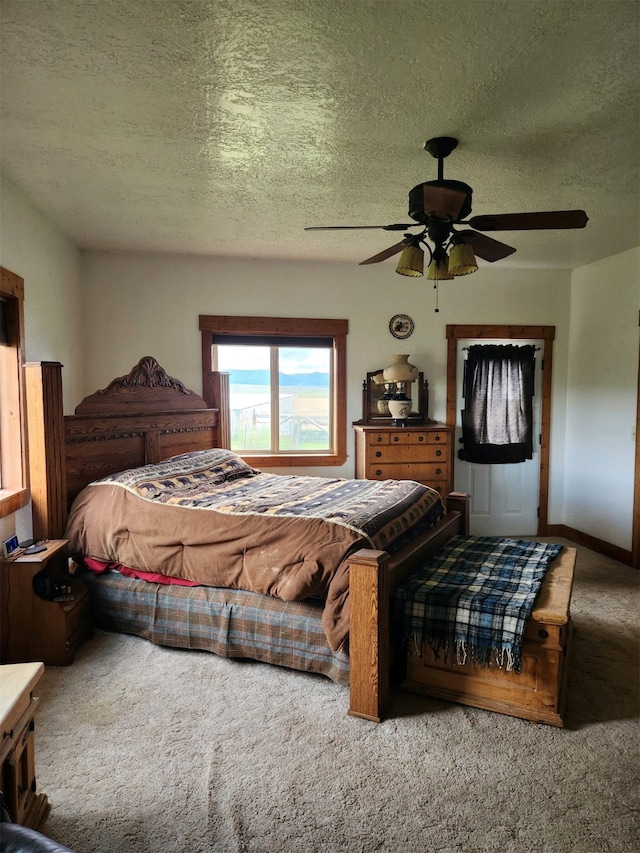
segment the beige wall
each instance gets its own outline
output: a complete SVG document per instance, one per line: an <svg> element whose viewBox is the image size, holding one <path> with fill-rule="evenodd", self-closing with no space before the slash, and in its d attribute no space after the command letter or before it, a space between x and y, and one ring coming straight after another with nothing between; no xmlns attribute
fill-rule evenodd
<svg viewBox="0 0 640 853"><path fill-rule="evenodd" d="M144 355L154 355L167 370L197 391L201 391L199 313L337 317L349 318L348 355L348 422L361 418L361 382L367 370L386 366L395 351L408 352L430 381L431 417L441 421L445 414L446 327L447 323L555 324L550 500L550 524L565 523L624 548L630 548L635 410L638 355L638 291L639 249L578 270L518 270L503 265L485 266L477 274L441 284L440 312L435 314L434 292L429 282L396 276L392 261L364 268L354 264L310 263L203 258L190 256L79 253L58 229L6 181L2 185L0 263L26 279L25 323L28 359L62 361L66 413L71 413L80 399L129 369ZM394 313L409 313L415 321L415 334L405 342L395 342L388 330L388 321ZM29 522L25 511L0 522L1 534L17 531L23 539ZM609 488L604 511L585 496L587 485ZM348 462L339 469L315 469L313 473L350 476L353 472L353 442L350 436Z"/></svg>
<svg viewBox="0 0 640 853"><path fill-rule="evenodd" d="M570 345L569 350L566 441L564 453L565 488L564 493L564 524L623 548L631 550L638 371L638 323L640 304L640 247L576 270L572 278ZM602 501L606 508L599 512Z"/></svg>
<svg viewBox="0 0 640 853"><path fill-rule="evenodd" d="M446 368L446 324L455 323L545 324L557 326L554 404L559 430L556 442L562 447L569 329L570 272L485 268L475 274L441 284L439 313L435 313L434 290L429 282L396 275L392 261L368 268L343 264L211 259L176 255L165 256L86 253L83 257L83 282L91 308L85 316L85 394L104 386L115 376L128 371L143 355L153 355L172 374L200 393L201 389L199 314L245 314L275 316L344 317L350 321L347 343L348 399L348 423L361 418L361 386L367 371L387 366L394 352L410 352L412 362L422 369L430 383L430 417L445 420ZM397 342L388 331L389 318L400 312L413 316L416 331L407 341ZM332 475L353 476L353 437L348 442L350 457L341 469L329 469Z"/></svg>
<svg viewBox="0 0 640 853"><path fill-rule="evenodd" d="M80 266L80 254L71 242L9 182L3 178L0 187L0 264L25 279L25 331L26 357L28 361L59 361L63 363L63 394L69 403L79 396L82 385L82 341ZM7 536L17 532L21 540L31 535L30 506L15 515L0 520L0 533Z"/></svg>

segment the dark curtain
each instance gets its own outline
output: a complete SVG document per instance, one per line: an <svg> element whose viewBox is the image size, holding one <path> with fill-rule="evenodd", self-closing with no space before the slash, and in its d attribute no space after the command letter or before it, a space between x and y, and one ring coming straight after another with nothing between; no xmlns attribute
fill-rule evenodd
<svg viewBox="0 0 640 853"><path fill-rule="evenodd" d="M464 382L465 407L462 413L462 448L459 452L459 458L469 462L490 464L522 462L533 457L533 439L532 435L535 349L533 345L475 345L470 347L465 369Z"/></svg>

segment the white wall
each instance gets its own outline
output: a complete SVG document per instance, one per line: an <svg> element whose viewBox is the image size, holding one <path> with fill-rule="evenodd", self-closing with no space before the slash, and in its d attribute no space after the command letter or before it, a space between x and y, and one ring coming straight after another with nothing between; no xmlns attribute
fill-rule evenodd
<svg viewBox="0 0 640 853"><path fill-rule="evenodd" d="M430 416L441 421L445 417L446 324L555 325L549 522L568 525L626 549L631 548L635 418L637 385L640 248L571 272L559 270L522 270L486 265L477 274L441 284L439 313L434 313L434 292L429 282L396 276L392 261L366 268L342 264L205 258L192 256L79 253L72 243L9 182L2 180L0 200L0 263L25 278L25 327L27 359L62 361L65 413L71 413L81 398L126 372L144 355L154 355L169 372L200 393L201 389L199 314L240 314L348 318L350 325L348 340L348 423L361 417L361 385L366 371L387 365L393 352L408 352L430 382ZM409 313L415 321L415 334L405 342L396 342L388 332L388 321L394 313ZM0 536L16 530L22 539L31 534L28 508L0 522ZM342 468L316 469L314 473L349 476L353 475L353 439L349 436L349 459ZM607 512L603 515L589 495L604 488Z"/></svg>
<svg viewBox="0 0 640 853"><path fill-rule="evenodd" d="M25 283L25 345L27 361L59 361L63 363L63 395L69 403L79 396L82 383L82 339L80 269L80 255L74 245L9 182L3 178L0 187L0 264L23 278ZM16 531L21 539L31 537L31 515L29 506L15 514L0 520L0 534L7 537ZM74 409L67 406L65 410L70 413Z"/></svg>
<svg viewBox="0 0 640 853"><path fill-rule="evenodd" d="M553 456L555 447L564 448L564 417L569 330L570 272L558 270L517 270L488 265L473 275L440 284L439 313L435 313L434 291L430 282L395 275L393 261L364 268L356 264L312 263L203 258L190 256L84 253L82 264L87 303L84 326L85 378L84 395L104 386L114 377L125 373L144 355L155 356L165 369L200 394L201 390L201 348L198 314L240 314L293 317L336 317L349 319L347 346L348 424L362 416L360 387L367 371L387 366L394 352L410 352L412 362L424 371L430 385L430 417L443 422L445 417L446 371L446 324L482 323L555 325L551 507L551 521L562 522L562 457ZM387 329L390 318L396 313L408 313L415 321L415 332L407 341L397 342ZM348 437L349 460L343 467L313 471L351 477L354 473L353 436Z"/></svg>
<svg viewBox="0 0 640 853"><path fill-rule="evenodd" d="M571 320L569 352L566 443L564 457L565 465L564 524L631 551L635 449L635 435L638 379L638 324L640 304L640 247L581 268L573 272L571 290ZM599 511L604 500L606 512Z"/></svg>

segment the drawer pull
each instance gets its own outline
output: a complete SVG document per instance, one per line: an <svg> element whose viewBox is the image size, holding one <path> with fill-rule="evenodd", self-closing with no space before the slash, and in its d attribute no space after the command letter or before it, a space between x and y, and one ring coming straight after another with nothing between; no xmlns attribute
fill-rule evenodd
<svg viewBox="0 0 640 853"><path fill-rule="evenodd" d="M376 473L376 476L381 476L382 474L382 473L381 469L377 469L375 473Z"/></svg>
<svg viewBox="0 0 640 853"><path fill-rule="evenodd" d="M544 629L540 629L538 632L539 636L544 639L549 637L548 631Z"/></svg>
<svg viewBox="0 0 640 853"><path fill-rule="evenodd" d="M441 439L440 435L438 434L437 433L434 437L434 440L437 442L439 442Z"/></svg>
<svg viewBox="0 0 640 853"><path fill-rule="evenodd" d="M375 455L378 459L379 458L382 456L382 452L380 451L376 451Z"/></svg>
<svg viewBox="0 0 640 853"><path fill-rule="evenodd" d="M418 440L419 442L423 442L424 440L424 436L422 435L420 435Z"/></svg>
<svg viewBox="0 0 640 853"><path fill-rule="evenodd" d="M436 474L439 475L443 472L442 471L440 468L436 468Z"/></svg>
<svg viewBox="0 0 640 853"><path fill-rule="evenodd" d="M441 456L442 455L442 451L441 450L437 450L435 455L437 456Z"/></svg>
<svg viewBox="0 0 640 853"><path fill-rule="evenodd" d="M376 441L379 443L383 442L381 441L383 440L381 435L379 435L376 437Z"/></svg>
<svg viewBox="0 0 640 853"><path fill-rule="evenodd" d="M394 442L398 442L399 441L399 437L397 436L393 436L393 440Z"/></svg>

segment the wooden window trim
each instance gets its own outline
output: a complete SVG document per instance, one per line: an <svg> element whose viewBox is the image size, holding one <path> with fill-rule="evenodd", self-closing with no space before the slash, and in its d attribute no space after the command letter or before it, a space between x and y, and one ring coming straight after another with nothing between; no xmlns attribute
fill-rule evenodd
<svg viewBox="0 0 640 853"><path fill-rule="evenodd" d="M260 336L269 335L285 337L330 337L334 340L335 360L335 372L333 378L333 407L336 431L335 452L331 454L295 454L277 455L243 454L250 462L258 467L287 467L336 466L344 464L347 458L346 368L346 336L348 332L348 321L341 319L284 318L200 315L199 326L202 336L202 358L203 396L209 406L220 406L220 402L215 399L212 363L212 333L219 333Z"/></svg>
<svg viewBox="0 0 640 853"><path fill-rule="evenodd" d="M8 299L8 323L11 343L5 358L0 359L3 410L0 420L0 461L2 472L2 487L0 491L0 518L9 515L26 506L30 498L29 490L24 370L25 356L24 333L24 279L4 267L0 267L0 295Z"/></svg>

